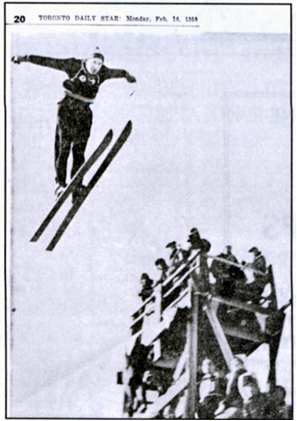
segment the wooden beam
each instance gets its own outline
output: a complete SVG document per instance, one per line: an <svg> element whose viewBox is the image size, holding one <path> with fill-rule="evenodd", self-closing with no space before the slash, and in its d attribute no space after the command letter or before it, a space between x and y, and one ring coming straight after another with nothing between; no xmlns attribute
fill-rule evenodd
<svg viewBox="0 0 297 421"><path fill-rule="evenodd" d="M171 289L165 293L163 297L165 298L166 297L172 293L172 291L182 284L185 279L196 269L200 266L198 265L196 265L188 271L182 277L179 281L177 281Z"/></svg>
<svg viewBox="0 0 297 421"><path fill-rule="evenodd" d="M155 418L161 410L165 408L172 400L188 386L189 382L189 374L187 369L186 372L182 375L178 381L169 388L165 394L160 396L159 399L157 399L153 405L148 407L148 411L146 412L145 417L150 419Z"/></svg>
<svg viewBox="0 0 297 421"><path fill-rule="evenodd" d="M237 328L228 327L223 325L222 327L225 334L226 335L235 337L251 341L258 343L263 343L267 342L266 336L264 335L259 335L255 333L251 333L245 332L244 331Z"/></svg>
<svg viewBox="0 0 297 421"><path fill-rule="evenodd" d="M204 306L204 310L205 310L209 320L214 332L215 336L218 341L220 347L226 362L229 368L230 368L230 363L233 357L233 355L225 335L222 327L215 313L215 311L214 307L211 302L209 302Z"/></svg>
<svg viewBox="0 0 297 421"><path fill-rule="evenodd" d="M252 271L252 272L260 275L265 276L265 273L261 271L255 269L250 266L251 264L242 265L237 263L235 263L229 260L215 256L208 255L207 257L217 261L219 261L228 265L237 267L243 270L248 270Z"/></svg>
<svg viewBox="0 0 297 421"><path fill-rule="evenodd" d="M270 315L274 312L273 311L267 308L267 309L254 304L248 304L234 299L230 300L223 298L219 296L210 296L211 300L212 301L216 301L230 306L233 307L239 308L254 313L258 313L266 315ZM205 296L207 294L203 293L196 292L197 295L201 295Z"/></svg>

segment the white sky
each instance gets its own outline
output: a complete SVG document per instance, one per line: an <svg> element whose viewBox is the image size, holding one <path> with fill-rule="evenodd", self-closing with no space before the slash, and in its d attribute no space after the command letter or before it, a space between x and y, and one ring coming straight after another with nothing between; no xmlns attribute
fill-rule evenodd
<svg viewBox="0 0 297 421"><path fill-rule="evenodd" d="M11 101L8 110L12 128L8 132L12 147L12 277L8 310L16 308L11 320L12 344L12 414L32 416L32 408L44 416L44 403L54 402L53 396L65 387L64 379L70 379L82 370L89 374L103 354L119 346L127 339L130 313L138 306L139 275L145 271L156 277L154 262L158 257L168 257L165 246L170 241L185 242L191 228L195 225L212 244L212 254L220 253L226 243L231 243L238 259L252 259L247 252L251 246L258 246L274 269L280 306L290 299L290 169L289 36L285 34L218 34L188 29L108 28L51 28L39 26L9 27L8 55L36 54L54 57L86 57L98 43L106 58L106 66L126 69L137 78L136 93L130 97L134 87L121 80L107 82L101 87L97 102L93 107L94 122L87 150L87 157L109 129L113 127L115 139L130 118L133 122L132 135L73 221L53 253L43 251L58 225L49 228L40 243L31 245L28 241L52 205L54 188L53 150L57 103L63 96L62 84L65 73L25 63L11 68ZM211 6L198 11L207 29L249 32L288 32L287 8L278 7L265 8L239 7L223 15ZM290 379L290 334L289 311L278 363L279 382L289 388ZM115 381L114 367L105 368L104 386ZM84 414L100 416L100 409L89 402ZM76 399L74 387L66 400L66 413ZM116 364L120 365L122 355L114 350ZM101 399L105 401L108 393L105 389ZM60 415L61 407L52 408ZM91 368L86 371L88 361Z"/></svg>

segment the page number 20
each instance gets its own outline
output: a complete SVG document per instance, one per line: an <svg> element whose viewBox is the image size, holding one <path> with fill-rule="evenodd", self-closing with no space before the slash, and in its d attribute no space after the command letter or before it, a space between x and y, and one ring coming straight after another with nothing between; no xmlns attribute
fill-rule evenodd
<svg viewBox="0 0 297 421"><path fill-rule="evenodd" d="M24 23L26 19L25 16L14 16L14 23Z"/></svg>

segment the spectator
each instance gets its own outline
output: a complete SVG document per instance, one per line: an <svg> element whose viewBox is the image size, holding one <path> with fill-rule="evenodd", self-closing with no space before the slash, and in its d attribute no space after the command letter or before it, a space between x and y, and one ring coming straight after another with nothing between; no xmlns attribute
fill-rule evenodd
<svg viewBox="0 0 297 421"><path fill-rule="evenodd" d="M181 245L178 245L177 247L180 258L180 261L181 259L182 263L186 263L190 255L191 254L189 250L186 250L181 247Z"/></svg>
<svg viewBox="0 0 297 421"><path fill-rule="evenodd" d="M195 250L199 250L201 246L201 240L200 235L197 229L198 228L192 228L189 236L188 241L190 244L189 252L190 251Z"/></svg>
<svg viewBox="0 0 297 421"><path fill-rule="evenodd" d="M146 401L145 388L143 384L143 377L145 373L149 368L148 355L150 351L150 347L147 347L140 343L140 336L136 342L134 347L131 353L127 358L127 367L131 369L131 375L128 383L128 387L125 392L125 399L124 406L130 417L132 417L134 412L137 410L140 404L139 402L135 402L137 388L141 387L143 401L146 406Z"/></svg>
<svg viewBox="0 0 297 421"><path fill-rule="evenodd" d="M227 383L227 379L226 377L227 373L225 364L221 362L218 362L216 365L216 371L217 375L219 378L221 387L224 391L224 395L225 395Z"/></svg>
<svg viewBox="0 0 297 421"><path fill-rule="evenodd" d="M159 271L160 270L162 272L161 275L161 277L157 283L162 283L166 280L167 276L168 269L169 269L167 264L165 260L162 258L160 258L156 260L155 264Z"/></svg>
<svg viewBox="0 0 297 421"><path fill-rule="evenodd" d="M266 272L266 262L265 258L258 249L257 247L252 247L249 251L249 252L254 253L254 260L251 266L254 269L258 271L263 272L263 276L265 274ZM262 276L262 275L258 274L255 273L254 276L256 280L257 278L257 276Z"/></svg>
<svg viewBox="0 0 297 421"><path fill-rule="evenodd" d="M245 293L246 301L251 301L255 304L259 304L261 299L262 294L267 283L266 275L266 262L265 258L258 249L257 247L253 247L248 251L254 254L254 259L252 263L247 265L258 272L254 273L254 281L251 283L246 285L245 289Z"/></svg>
<svg viewBox="0 0 297 421"><path fill-rule="evenodd" d="M244 419L271 419L271 413L269 408L268 401L266 395L262 394L260 391L258 383L256 376L252 373L244 373L239 377L238 382L238 386L240 394L243 400L243 405L241 411L238 411L237 418Z"/></svg>
<svg viewBox="0 0 297 421"><path fill-rule="evenodd" d="M170 258L169 256L171 269L170 269L169 273L173 273L180 265L182 263L182 259L180 257L179 251L177 247L177 243L175 241L171 241L173 242L168 243L166 247L167 248L171 249Z"/></svg>
<svg viewBox="0 0 297 421"><path fill-rule="evenodd" d="M293 419L292 408L292 407L288 405L287 406L285 401L286 393L285 389L281 386L276 386L270 396L270 400L269 404L270 410L270 419L275 419L279 420L286 419Z"/></svg>
<svg viewBox="0 0 297 421"><path fill-rule="evenodd" d="M206 239L201 239L200 246L201 253L208 253L210 251L211 247L211 243Z"/></svg>
<svg viewBox="0 0 297 421"><path fill-rule="evenodd" d="M227 376L228 378L227 382L226 395L225 399L221 401L219 406L217 410L215 411L216 419L229 419L234 417L238 410L242 408L243 401L238 389L238 378L247 371L244 366L243 360L240 357L236 356L230 361L230 372Z"/></svg>
<svg viewBox="0 0 297 421"><path fill-rule="evenodd" d="M202 371L204 374L200 383L199 390L199 396L198 413L199 419L214 419L214 414L221 400L225 396L225 391L221 380L215 371L215 366L211 359L205 358L202 364Z"/></svg>
<svg viewBox="0 0 297 421"><path fill-rule="evenodd" d="M230 261L234 263L238 263L238 261L236 257L232 254L232 246L228 245L227 247L226 245L226 250L225 259Z"/></svg>
<svg viewBox="0 0 297 421"><path fill-rule="evenodd" d="M169 259L171 260L171 264L177 263L176 262L176 261L178 253L176 241L172 241L166 245L166 248L172 249L171 250Z"/></svg>
<svg viewBox="0 0 297 421"><path fill-rule="evenodd" d="M234 276L231 275L234 273L233 267L222 261L214 259L211 265L210 270L215 278L216 282L214 289L216 294L222 297L231 299L235 293L236 285L234 281ZM217 256L220 259L228 260L228 248L226 253L222 253ZM233 257L232 252L230 257L230 253L229 255L230 259L232 255ZM230 247L232 246L227 246L227 248ZM229 250L231 251L231 248Z"/></svg>
<svg viewBox="0 0 297 421"><path fill-rule="evenodd" d="M231 298L235 297L236 298L241 298L241 290L245 288L246 283L247 279L243 271L238 267L234 265L226 265L227 267L229 276L228 283L225 287L227 287L228 294ZM239 264L236 256L232 252L232 246L228 245L226 249L225 259L233 263Z"/></svg>
<svg viewBox="0 0 297 421"><path fill-rule="evenodd" d="M153 288L152 286L153 284L153 280L149 278L148 274L144 273L143 273L141 277L141 281L142 289L140 293L138 294L142 299L142 301L144 301L151 296L153 292Z"/></svg>

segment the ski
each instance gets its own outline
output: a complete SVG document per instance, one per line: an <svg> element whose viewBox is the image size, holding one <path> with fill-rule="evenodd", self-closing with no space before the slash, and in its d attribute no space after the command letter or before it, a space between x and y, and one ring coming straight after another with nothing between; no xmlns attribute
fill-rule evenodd
<svg viewBox="0 0 297 421"><path fill-rule="evenodd" d="M30 241L33 242L39 241L38 240L54 217L63 204L69 196L77 187L81 183L83 178L89 170L110 144L112 140L113 133L111 129L106 135L103 140L97 148L93 153L87 160L73 178L63 193L59 198L47 216L33 236Z"/></svg>
<svg viewBox="0 0 297 421"><path fill-rule="evenodd" d="M121 134L107 156L101 165L88 184L86 190L86 194L75 202L58 229L55 235L46 250L51 251L53 250L72 220L83 203L91 191L95 186L108 167L128 138L131 132L132 128L132 123L130 120L126 125Z"/></svg>

